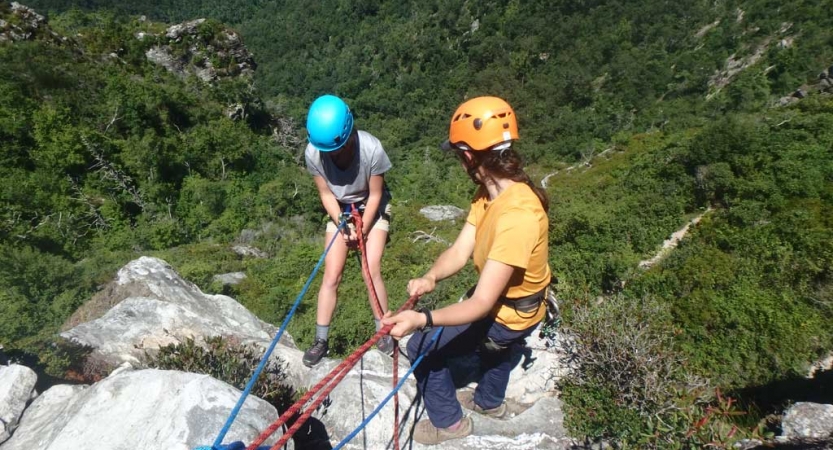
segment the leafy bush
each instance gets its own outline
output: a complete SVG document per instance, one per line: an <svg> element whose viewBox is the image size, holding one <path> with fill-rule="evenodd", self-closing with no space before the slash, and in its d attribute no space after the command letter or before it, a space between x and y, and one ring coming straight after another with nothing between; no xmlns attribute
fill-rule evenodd
<svg viewBox="0 0 833 450"><path fill-rule="evenodd" d="M255 346L242 345L220 336L206 338L203 346L191 339L179 344L173 344L160 348L158 352L145 355L145 362L148 367L166 370L176 370L194 373L205 374L226 382L239 389L243 390L257 367L263 354L263 350ZM283 363L271 358L250 392L255 395L269 402L281 412L285 411L291 404L294 393L293 389L284 383L286 375L283 371Z"/></svg>
<svg viewBox="0 0 833 450"><path fill-rule="evenodd" d="M576 369L560 384L568 413L566 424L573 434L590 440L610 439L626 447L645 448L700 448L705 445L727 448L740 439L760 435L760 429L756 423L749 424L733 399L713 394L707 381L689 376L685 362L674 348L674 331L668 307L654 299L646 298L635 300L619 295L598 299L594 302L573 306L564 329L569 337L565 360Z"/></svg>
<svg viewBox="0 0 833 450"><path fill-rule="evenodd" d="M564 324L564 331L570 336L567 360L578 366L567 382L572 385L588 385L606 387L613 396L615 405L626 406L643 417L672 408L677 387L697 383L686 378L681 357L673 351L673 333L668 308L653 298L629 299L620 294L572 306L569 319Z"/></svg>

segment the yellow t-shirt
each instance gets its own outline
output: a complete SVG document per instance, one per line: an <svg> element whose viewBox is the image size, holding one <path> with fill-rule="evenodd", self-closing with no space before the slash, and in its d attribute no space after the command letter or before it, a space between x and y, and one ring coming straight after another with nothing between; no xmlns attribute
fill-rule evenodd
<svg viewBox="0 0 833 450"><path fill-rule="evenodd" d="M475 226L476 230L473 258L475 268L480 274L488 258L517 268L504 291L501 295L509 299L522 298L539 292L549 284L551 273L548 263L548 218L537 196L526 183L516 182L508 187L491 202L485 188L481 187L472 202L467 222ZM522 330L534 325L544 317L547 308L541 306L537 312L519 313L512 307L496 303L490 314L496 317L496 321L514 330Z"/></svg>

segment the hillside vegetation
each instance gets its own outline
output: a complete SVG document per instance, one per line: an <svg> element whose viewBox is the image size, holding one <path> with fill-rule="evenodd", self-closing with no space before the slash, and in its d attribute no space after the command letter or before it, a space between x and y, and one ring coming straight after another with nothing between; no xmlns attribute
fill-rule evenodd
<svg viewBox="0 0 833 450"><path fill-rule="evenodd" d="M576 336L579 372L560 386L574 435L614 439L624 444L657 446L723 443L766 432L765 415L779 411L789 396L763 406L749 391L805 374L810 363L833 350L833 283L833 98L817 78L833 61L833 17L830 2L796 1L788 8L763 1L606 2L326 1L131 2L42 0L29 4L49 19L27 38L0 43L0 341L9 350L35 355L57 373L68 358L50 345L61 324L126 262L142 254L159 255L207 291L231 294L264 320L279 324L321 253L322 215L314 185L302 166L304 109L315 96L329 92L344 96L355 112L358 126L380 137L395 166L387 178L395 199L393 232L383 269L394 306L404 302L406 280L423 272L445 244L415 239L420 231L451 242L460 223L430 223L417 211L430 204L466 205L474 187L456 164L437 150L454 107L465 98L486 93L508 99L521 119L519 147L536 182L546 178L551 201L550 262L559 278L565 307L564 328ZM349 259L330 348L341 355L363 342L374 329L357 263ZM183 57L193 69L215 68L224 75L204 82L187 70L177 74L147 60L147 51L162 46ZM237 71L238 59L211 53L229 43L230 26L239 33L258 64L253 77ZM710 208L677 249L650 270L639 268L672 232ZM315 294L308 296L289 331L303 346L312 339ZM425 302L451 302L476 278L468 268L463 276L442 284ZM169 23L208 17L180 40L164 36ZM249 277L236 287L212 282L213 274L242 270ZM27 21L8 3L0 1L0 20L21 28ZM271 255L265 259L242 257L230 250L232 242L252 245ZM714 394L716 388L742 401L740 406ZM800 86L807 96L791 96Z"/></svg>

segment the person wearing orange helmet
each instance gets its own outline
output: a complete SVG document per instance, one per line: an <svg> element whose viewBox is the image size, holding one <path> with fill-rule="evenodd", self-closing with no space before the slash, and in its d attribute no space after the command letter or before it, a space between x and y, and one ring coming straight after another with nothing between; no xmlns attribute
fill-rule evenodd
<svg viewBox="0 0 833 450"><path fill-rule="evenodd" d="M441 145L442 149L455 153L474 183L478 185L466 222L453 245L443 252L423 276L408 282L409 295L421 295L434 291L436 283L459 272L471 257L479 278L477 284L464 295L460 302L437 310L404 311L395 315L387 314L382 324L394 324L390 334L398 339L417 330L407 343L407 352L412 362L425 351L425 360L415 369L418 389L424 400L428 419L418 422L412 439L423 444L433 444L469 435L474 427L471 418L463 415L461 404L471 411L498 418L506 414L505 394L511 371L519 360L511 357L547 313L543 301L552 276L548 263L548 200L545 192L533 184L523 169L523 164L512 143L519 138L515 112L507 102L497 97L478 97L462 103L452 116L448 140ZM480 355L482 374L473 395L463 391L457 394L446 359L465 354ZM429 345L432 333L430 327L444 327L436 340Z"/></svg>

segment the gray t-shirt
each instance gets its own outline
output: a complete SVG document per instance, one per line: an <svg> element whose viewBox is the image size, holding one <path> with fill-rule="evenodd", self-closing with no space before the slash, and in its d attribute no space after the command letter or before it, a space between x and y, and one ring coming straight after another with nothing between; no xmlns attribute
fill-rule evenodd
<svg viewBox="0 0 833 450"><path fill-rule="evenodd" d="M339 202L346 204L359 203L365 201L369 195L369 181L371 176L384 174L390 169L392 165L379 140L369 133L359 130L358 135L359 151L355 152L354 159L347 170L341 171L326 154L328 153L319 151L312 145L308 143L305 152L306 167L310 174L323 177L331 191ZM380 211L382 211L390 196L386 188L380 206Z"/></svg>

